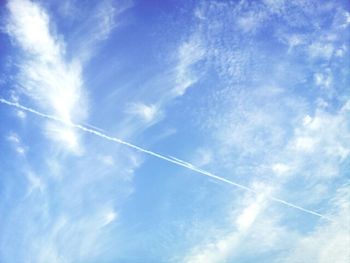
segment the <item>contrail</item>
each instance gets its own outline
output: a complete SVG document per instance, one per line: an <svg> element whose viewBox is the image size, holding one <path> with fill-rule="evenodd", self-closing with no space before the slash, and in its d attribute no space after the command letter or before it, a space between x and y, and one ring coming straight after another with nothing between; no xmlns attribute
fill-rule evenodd
<svg viewBox="0 0 350 263"><path fill-rule="evenodd" d="M112 137L105 134L96 129L89 128L85 126L71 122L63 120L53 115L46 114L33 109L22 105L16 102L12 102L7 100L0 97L0 103L20 109L34 114L41 117L65 124L66 125L86 132L105 139L111 141L121 144L152 156L185 168L193 171L200 174L228 184L237 187L241 189L255 194L260 194L252 188L243 185L224 178L207 171L199 168L192 164L177 158L173 157L168 157L164 155L148 150L138 146L115 137ZM266 197L271 200L285 205L316 216L329 221L333 221L333 219L311 210L302 207L278 198L271 196Z"/></svg>

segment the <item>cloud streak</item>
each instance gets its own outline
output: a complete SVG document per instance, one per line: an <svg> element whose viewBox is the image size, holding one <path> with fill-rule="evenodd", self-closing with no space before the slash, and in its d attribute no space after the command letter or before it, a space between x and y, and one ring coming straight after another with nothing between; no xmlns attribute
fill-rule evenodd
<svg viewBox="0 0 350 263"><path fill-rule="evenodd" d="M157 158L168 162L185 168L198 173L202 175L225 183L236 187L254 194L259 194L259 192L254 189L232 181L219 176L205 170L203 170L187 162L176 158L164 156L164 155L148 150L133 144L125 141L118 138L109 136L101 132L84 126L79 124L74 123L69 120L68 121L55 116L43 113L31 108L29 108L18 103L9 101L3 98L0 98L0 103L20 109L24 111L29 112L41 117L69 126L94 135L104 139L124 145L128 147L147 154ZM296 209L312 215L317 216L321 218L329 221L333 221L332 219L326 216L311 210L302 207L273 196L266 197L271 200Z"/></svg>

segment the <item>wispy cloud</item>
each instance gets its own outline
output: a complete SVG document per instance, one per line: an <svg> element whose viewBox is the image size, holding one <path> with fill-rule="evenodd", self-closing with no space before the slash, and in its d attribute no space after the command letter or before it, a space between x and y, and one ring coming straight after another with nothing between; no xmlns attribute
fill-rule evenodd
<svg viewBox="0 0 350 263"><path fill-rule="evenodd" d="M203 72L199 70L198 64L205 59L205 50L203 46L201 46L201 39L195 33L185 40L180 42L177 48L170 56L172 60L172 65L166 69L165 74L161 74L158 78L152 79L151 86L158 92L150 92L148 84L142 87L139 93L142 97L126 105L124 112L128 114L127 118L122 122L127 124L121 126L119 130L125 130L126 125L128 128L128 134L138 133L159 122L166 118L167 107L172 104L173 101L184 96L189 89L198 82L203 73ZM160 86L158 82L162 83Z"/></svg>
<svg viewBox="0 0 350 263"><path fill-rule="evenodd" d="M125 7L117 12L116 8L114 6L112 1L102 1L100 5L98 6L97 11L95 14L96 18L98 22L96 27L94 28L93 37L98 41L104 40L108 37L111 32L115 27L117 25L116 16L119 12L122 12Z"/></svg>
<svg viewBox="0 0 350 263"><path fill-rule="evenodd" d="M42 194L46 187L46 186L42 179L30 170L29 170L27 171L26 172L26 177L28 181L29 185L27 195L28 196L34 192L34 191L38 191Z"/></svg>
<svg viewBox="0 0 350 263"><path fill-rule="evenodd" d="M200 60L204 58L205 52L204 48L201 45L201 40L194 34L191 39L181 44L178 50L178 63L176 67L175 74L176 74L175 79L175 87L173 90L175 96L180 96L184 94L187 90L191 86L198 81L199 72L193 72L193 68Z"/></svg>
<svg viewBox="0 0 350 263"><path fill-rule="evenodd" d="M9 134L6 139L10 142L16 151L19 155L25 155L26 151L26 147L22 144L20 137L15 133L13 132Z"/></svg>
<svg viewBox="0 0 350 263"><path fill-rule="evenodd" d="M82 61L86 62L92 59L100 49L100 46L112 35L116 28L121 25L124 20L120 20L119 17L127 10L133 6L133 2L128 0L112 1L114 0L104 0L92 4L92 9L84 9L85 13L81 11L78 2L74 3L70 2L72 11L74 14L71 19L76 22L75 29L79 34L74 35L72 44L75 49L75 55ZM79 15L77 19L76 14L80 14Z"/></svg>
<svg viewBox="0 0 350 263"><path fill-rule="evenodd" d="M67 121L74 119L83 120L87 114L87 109L85 97L83 89L83 82L81 74L81 66L79 61L67 61L65 58L65 45L62 39L53 33L50 19L45 10L39 4L26 0L13 0L8 3L9 16L7 26L7 32L23 51L18 65L20 70L19 79L20 92L35 100L40 107L49 111ZM78 135L68 128L59 126L56 124L48 124L46 131L49 137L57 139L69 149L75 152L79 152L80 148L78 141Z"/></svg>

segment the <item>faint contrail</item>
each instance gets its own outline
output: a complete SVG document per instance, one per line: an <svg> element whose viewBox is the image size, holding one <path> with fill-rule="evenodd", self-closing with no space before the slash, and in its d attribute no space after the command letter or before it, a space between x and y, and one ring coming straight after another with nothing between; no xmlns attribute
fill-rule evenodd
<svg viewBox="0 0 350 263"><path fill-rule="evenodd" d="M111 141L130 147L139 151L158 158L174 164L188 169L196 172L200 174L214 179L234 186L249 192L256 194L259 192L251 188L224 178L207 171L199 168L192 164L177 158L173 157L168 157L164 155L148 150L133 144L122 140L118 138L109 136L95 129L89 128L85 126L71 122L66 121L52 115L42 113L38 111L24 106L16 102L12 102L2 98L0 98L0 103L4 104L32 113L41 117L59 122L64 124L81 130L105 139ZM328 217L316 212L283 200L272 196L266 197L271 200L302 211L319 217L330 221L334 221Z"/></svg>

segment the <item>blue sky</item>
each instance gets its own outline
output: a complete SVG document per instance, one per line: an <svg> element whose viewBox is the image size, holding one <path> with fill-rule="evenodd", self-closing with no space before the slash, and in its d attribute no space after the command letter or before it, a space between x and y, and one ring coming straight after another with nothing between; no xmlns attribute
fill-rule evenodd
<svg viewBox="0 0 350 263"><path fill-rule="evenodd" d="M350 154L350 80L349 76L350 4L345 0L329 1L311 0L211 1L153 0L145 1L11 0L0 2L0 219L0 262L66 263L165 262L201 263L242 262L296 263L327 262L347 263L350 259L350 195L349 188Z"/></svg>

